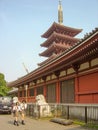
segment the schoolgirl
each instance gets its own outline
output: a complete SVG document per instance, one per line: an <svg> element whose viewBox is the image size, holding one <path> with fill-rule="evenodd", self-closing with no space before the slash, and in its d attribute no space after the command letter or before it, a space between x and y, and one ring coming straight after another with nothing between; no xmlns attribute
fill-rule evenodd
<svg viewBox="0 0 98 130"><path fill-rule="evenodd" d="M21 122L24 126L25 124L24 120L25 118L27 105L25 100L24 99L20 105L21 117L22 122Z"/></svg>
<svg viewBox="0 0 98 130"><path fill-rule="evenodd" d="M13 107L13 114L15 118L14 121L14 125L20 126L19 125L18 120L20 109L20 107L19 102L16 102Z"/></svg>

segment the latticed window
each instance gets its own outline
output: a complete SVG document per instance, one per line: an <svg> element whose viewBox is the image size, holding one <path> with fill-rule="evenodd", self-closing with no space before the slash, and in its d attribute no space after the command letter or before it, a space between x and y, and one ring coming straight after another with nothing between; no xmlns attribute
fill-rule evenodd
<svg viewBox="0 0 98 130"><path fill-rule="evenodd" d="M61 103L74 103L74 94L75 96L74 91L74 79L68 79L70 80L66 80L62 82L61 81L60 92L60 99Z"/></svg>
<svg viewBox="0 0 98 130"><path fill-rule="evenodd" d="M34 96L34 88L31 88L30 91L30 96Z"/></svg>
<svg viewBox="0 0 98 130"><path fill-rule="evenodd" d="M42 87L37 87L37 95L42 94L43 94L43 87L41 86Z"/></svg>
<svg viewBox="0 0 98 130"><path fill-rule="evenodd" d="M47 90L46 99L48 103L55 103L56 101L56 84L50 84L47 86Z"/></svg>

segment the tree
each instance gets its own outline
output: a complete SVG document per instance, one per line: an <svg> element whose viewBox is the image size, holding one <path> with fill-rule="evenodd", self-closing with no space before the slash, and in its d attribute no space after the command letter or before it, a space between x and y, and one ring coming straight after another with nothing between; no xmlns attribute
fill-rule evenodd
<svg viewBox="0 0 98 130"><path fill-rule="evenodd" d="M4 74L0 73L0 96L6 96L8 91L9 91L9 88L7 87L5 79Z"/></svg>

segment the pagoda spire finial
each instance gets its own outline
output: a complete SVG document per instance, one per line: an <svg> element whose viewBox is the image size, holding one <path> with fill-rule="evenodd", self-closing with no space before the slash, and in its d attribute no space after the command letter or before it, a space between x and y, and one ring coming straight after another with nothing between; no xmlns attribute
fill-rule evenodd
<svg viewBox="0 0 98 130"><path fill-rule="evenodd" d="M61 0L59 0L58 11L58 23L61 24L63 23L63 11L61 3Z"/></svg>

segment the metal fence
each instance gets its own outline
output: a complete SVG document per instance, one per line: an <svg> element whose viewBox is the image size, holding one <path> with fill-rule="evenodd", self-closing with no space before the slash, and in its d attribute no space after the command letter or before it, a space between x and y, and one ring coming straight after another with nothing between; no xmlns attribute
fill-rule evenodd
<svg viewBox="0 0 98 130"><path fill-rule="evenodd" d="M87 104L89 105L85 104L48 104L42 105L32 104L28 104L26 115L27 113L27 116L32 116L34 118L49 117L59 117L67 119L70 119L82 121L86 123L92 124L96 124L94 125L98 124L98 105L96 104Z"/></svg>

